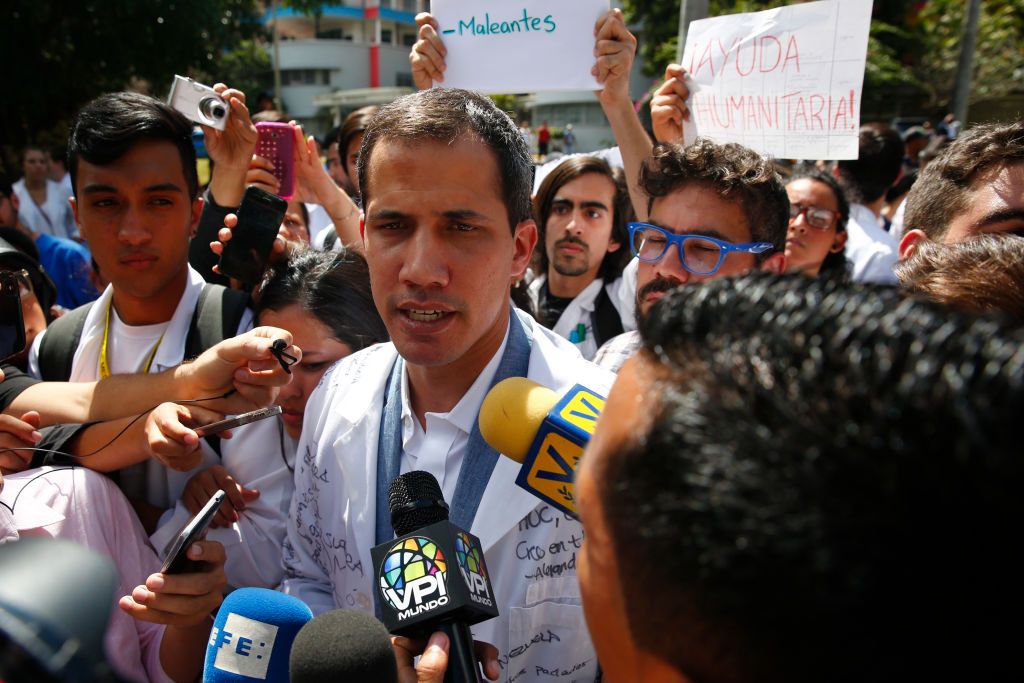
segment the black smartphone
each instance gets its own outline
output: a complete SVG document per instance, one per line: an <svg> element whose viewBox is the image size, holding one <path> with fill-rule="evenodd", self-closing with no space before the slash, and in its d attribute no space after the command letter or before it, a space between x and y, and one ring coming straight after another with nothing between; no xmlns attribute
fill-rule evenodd
<svg viewBox="0 0 1024 683"><path fill-rule="evenodd" d="M221 274L237 279L248 285L254 285L258 283L267 266L273 245L287 208L287 202L279 197L254 186L250 186L246 190L237 212L238 222L232 233L232 239L225 244L217 267Z"/></svg>
<svg viewBox="0 0 1024 683"><path fill-rule="evenodd" d="M200 511L179 533L176 538L172 540L164 550L164 561L159 572L166 574L186 573L199 571L199 562L189 559L186 554L189 547L204 536L220 505L226 497L226 493L222 489L213 494L206 504Z"/></svg>
<svg viewBox="0 0 1024 683"><path fill-rule="evenodd" d="M241 414L234 417L204 425L196 428L195 432L201 437L211 436L232 428L248 424L252 422L281 414L282 408L277 405L268 407Z"/></svg>
<svg viewBox="0 0 1024 683"><path fill-rule="evenodd" d="M20 288L17 275L9 271L0 271L0 360L4 360L24 350L26 343L26 339L21 300Z"/></svg>

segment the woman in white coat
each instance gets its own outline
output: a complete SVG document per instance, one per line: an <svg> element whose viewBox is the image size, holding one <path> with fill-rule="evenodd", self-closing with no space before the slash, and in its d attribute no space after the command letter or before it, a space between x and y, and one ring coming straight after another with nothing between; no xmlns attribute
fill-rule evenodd
<svg viewBox="0 0 1024 683"><path fill-rule="evenodd" d="M208 538L224 543L228 557L225 569L230 587L258 586L275 587L282 579L281 550L287 512L293 488L293 472L298 438L302 432L305 403L329 366L353 352L387 339L387 333L371 299L365 258L353 251L325 252L299 248L267 273L257 296L256 317L260 325L270 325L291 331L294 343L302 350L302 360L291 368L293 380L281 389L276 402L283 410L280 416L235 430L261 430L261 439L246 438L248 449L232 449L230 440L225 442L223 461L195 473L184 488L173 517L165 521L152 538L160 549L184 522L194 515L217 489L225 490L229 497L219 512Z"/></svg>

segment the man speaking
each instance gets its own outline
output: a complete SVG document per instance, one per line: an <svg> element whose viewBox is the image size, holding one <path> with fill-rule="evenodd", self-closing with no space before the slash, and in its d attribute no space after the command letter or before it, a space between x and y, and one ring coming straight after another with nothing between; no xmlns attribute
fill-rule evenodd
<svg viewBox="0 0 1024 683"><path fill-rule="evenodd" d="M574 346L510 307L510 286L524 274L538 236L531 214L532 163L528 149L510 119L488 99L464 91L435 89L401 98L379 110L366 131L357 168L365 210L363 239L374 299L393 341L349 356L329 371L310 400L295 473L296 483L284 553L286 576L281 589L304 600L317 613L338 607L374 611L374 604L386 598L370 555L371 547L393 539L386 490L395 476L415 469L435 476L450 507L451 522L480 538L500 616L473 627L474 638L493 643L499 651L500 680L542 680L571 671L576 680L595 680L598 665L585 627L575 572L582 527L514 484L520 466L490 448L480 434L477 419L483 397L494 383L511 376L527 377L560 393L579 382L605 395L612 377L582 359ZM399 596L429 604L434 595Z"/></svg>

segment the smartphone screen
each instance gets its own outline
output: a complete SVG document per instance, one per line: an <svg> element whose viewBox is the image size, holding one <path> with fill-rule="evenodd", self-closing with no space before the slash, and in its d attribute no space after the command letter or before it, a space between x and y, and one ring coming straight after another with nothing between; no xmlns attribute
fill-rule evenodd
<svg viewBox="0 0 1024 683"><path fill-rule="evenodd" d="M232 239L225 244L218 266L220 273L226 276L235 278L249 285L257 284L266 268L275 239L287 208L287 202L280 198L257 187L251 186L246 190L237 213L238 223L232 231Z"/></svg>
<svg viewBox="0 0 1024 683"><path fill-rule="evenodd" d="M0 271L0 360L4 360L24 350L26 341L19 284L16 275L8 271Z"/></svg>

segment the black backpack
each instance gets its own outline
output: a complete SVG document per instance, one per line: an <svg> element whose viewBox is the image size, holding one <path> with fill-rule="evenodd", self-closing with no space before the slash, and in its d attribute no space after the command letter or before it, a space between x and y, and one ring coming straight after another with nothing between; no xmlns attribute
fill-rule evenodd
<svg viewBox="0 0 1024 683"><path fill-rule="evenodd" d="M249 302L249 294L206 282L201 292L186 336L184 358L191 359L223 340L236 336L240 322ZM71 374L74 356L83 331L86 318L94 302L90 302L71 311L49 325L41 341L38 358L40 373L44 381L67 381ZM205 438L219 457L221 453L221 440L219 436L213 435Z"/></svg>

